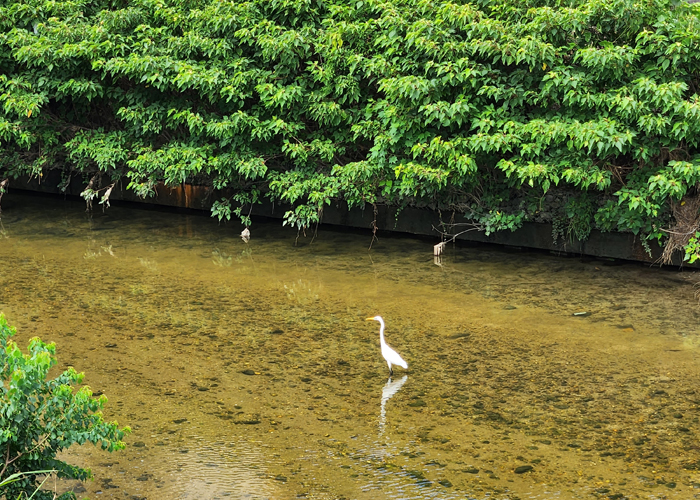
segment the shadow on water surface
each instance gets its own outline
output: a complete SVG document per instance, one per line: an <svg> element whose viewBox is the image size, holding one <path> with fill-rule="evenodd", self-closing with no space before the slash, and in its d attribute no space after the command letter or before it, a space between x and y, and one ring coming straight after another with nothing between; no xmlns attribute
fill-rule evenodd
<svg viewBox="0 0 700 500"><path fill-rule="evenodd" d="M685 499L698 497L700 483L697 303L688 276L635 265L607 266L601 261L448 246L439 266L433 265L432 244L408 238L380 238L368 255L369 236L321 231L313 244L294 246L296 234L267 223L254 224L249 244L239 239L240 228L220 225L207 218L119 208L87 216L79 205L13 194L13 203L3 209L0 239L0 308L18 329L21 343L36 335L57 343L60 369L70 365L86 373L87 384L110 397L105 414L134 429L125 451L109 455L88 447L68 450L67 459L91 468L97 480L76 486L91 497L145 499L214 498L385 498L560 499L594 498ZM377 333L363 318L382 313L390 340L411 366L410 374L387 380Z"/></svg>

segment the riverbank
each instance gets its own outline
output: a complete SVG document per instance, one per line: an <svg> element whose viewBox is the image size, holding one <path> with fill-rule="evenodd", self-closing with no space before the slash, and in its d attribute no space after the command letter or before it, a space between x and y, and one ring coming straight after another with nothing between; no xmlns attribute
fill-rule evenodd
<svg viewBox="0 0 700 500"><path fill-rule="evenodd" d="M653 264L659 262L662 250L655 242L650 245L651 255L646 251L639 238L630 233L591 231L589 238L584 241L573 239L553 241L552 224L525 222L522 227L514 231L501 231L487 236L482 231L472 230L458 234L457 240L485 243L511 247L543 250L561 254L585 255L594 257L635 261ZM379 234L384 231L424 236L434 236L436 245L445 238L449 239L469 227L456 225L451 227L442 225L452 221L460 223L460 215L410 207L399 210L395 207L378 206L376 213L372 210L349 209L341 203L324 208L322 224L371 230L375 226ZM172 188L159 184L153 197L144 199L140 198L132 191L126 190L126 184L117 182L110 195L110 202L121 201L206 211L210 210L212 202L221 195L208 187L186 184ZM73 177L64 191L58 188L62 181L59 171L51 171L43 178L22 178L12 182L10 188L42 193L78 196L85 188L85 183L80 177ZM269 203L253 206L252 215L281 219L286 211L285 206ZM673 261L674 265L693 267L683 263L679 253Z"/></svg>

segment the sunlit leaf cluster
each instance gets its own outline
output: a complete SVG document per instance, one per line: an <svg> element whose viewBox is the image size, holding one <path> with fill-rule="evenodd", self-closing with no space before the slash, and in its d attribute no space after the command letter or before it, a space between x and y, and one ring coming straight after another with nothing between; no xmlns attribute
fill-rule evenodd
<svg viewBox="0 0 700 500"><path fill-rule="evenodd" d="M161 181L170 186L189 181L241 194L216 201L214 215L225 219L248 212L244 205L269 199L291 205L285 221L301 229L317 221L324 206L332 203L413 205L458 209L491 222L493 228L516 227L534 214L526 209L507 207L513 197L540 198L552 189L567 189L583 196L598 193L588 224L606 230L632 231L647 238L664 238L663 228L673 225L669 203L694 194L699 179L700 103L700 24L697 6L672 0L452 0L326 0L78 0L66 2L23 0L0 5L0 121L1 167L8 175L37 174L54 167L90 179L98 172L104 186L122 177L137 194L147 197ZM488 214L509 217L502 226Z"/></svg>
<svg viewBox="0 0 700 500"><path fill-rule="evenodd" d="M119 429L116 423L104 421L101 412L106 400L105 396L93 397L89 388L85 386L75 389L83 380L83 374L69 368L54 378L48 378L49 370L57 364L55 344L46 344L36 337L29 342L29 354L24 354L11 338L16 330L8 325L4 316L0 315L0 482L6 483L0 487L0 497L10 499L23 498L56 499L55 492L46 489L35 491L41 482L37 477L36 471L55 471L59 477L85 480L92 476L89 470L71 465L57 458L57 454L75 444L93 443L110 452L124 448L122 439L129 428ZM75 498L72 493L65 493L60 499Z"/></svg>

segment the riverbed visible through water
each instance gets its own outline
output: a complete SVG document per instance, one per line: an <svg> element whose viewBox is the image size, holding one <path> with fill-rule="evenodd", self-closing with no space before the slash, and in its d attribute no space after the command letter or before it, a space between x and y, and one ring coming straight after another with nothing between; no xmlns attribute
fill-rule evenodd
<svg viewBox="0 0 700 500"><path fill-rule="evenodd" d="M61 458L92 470L95 480L59 482L57 490L74 489L79 497L160 500L207 499L676 499L700 498L700 328L695 274L627 263L467 246L448 246L439 266L433 260L433 241L378 234L336 231L321 226L313 240L273 221L255 221L249 243L242 242L238 223L219 224L207 216L115 206L88 214L80 202L11 192L5 195L0 220L0 310L18 330L17 341L23 349L33 335L56 343L60 369L69 366L86 373L85 384L109 397L104 417L132 427L125 450L110 454L90 445L69 449ZM387 340L407 361L410 369L395 368L392 379L379 350L378 324L364 318L383 315Z"/></svg>

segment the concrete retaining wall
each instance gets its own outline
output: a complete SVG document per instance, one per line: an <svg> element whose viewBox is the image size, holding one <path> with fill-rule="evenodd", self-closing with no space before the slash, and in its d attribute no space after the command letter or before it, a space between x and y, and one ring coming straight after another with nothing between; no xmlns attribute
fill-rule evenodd
<svg viewBox="0 0 700 500"><path fill-rule="evenodd" d="M539 223L526 223L516 231L502 231L488 236L478 231L470 231L458 236L460 240L576 254L653 263L657 261L663 250L655 244L651 245L652 257L646 253L639 239L629 233L604 233L596 230L592 231L588 240L560 242L556 245L552 240L552 225ZM324 208L322 223L326 224L366 229L370 232L374 222L379 231L392 231L417 235L434 236L436 244L442 240L439 231L441 219L448 223L453 213L438 213L430 209L405 208L398 213L394 207L379 206L376 215L372 209L361 210L357 209L350 210L343 204ZM221 197L222 193L214 193L210 187L187 185L170 188L160 185L156 188L156 196L145 199L138 198L132 191L127 191L124 184L118 183L111 194L110 201L124 201L208 211L214 199ZM12 182L10 188L46 193L59 194L60 174L55 171L40 179L19 179ZM287 208L282 206L269 203L254 207L253 215L277 218L281 218ZM73 178L64 194L78 197L88 181L81 178ZM681 265L681 256L677 255L675 265ZM463 229L456 226L451 232L456 233ZM460 214L454 214L455 221L460 222Z"/></svg>

